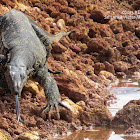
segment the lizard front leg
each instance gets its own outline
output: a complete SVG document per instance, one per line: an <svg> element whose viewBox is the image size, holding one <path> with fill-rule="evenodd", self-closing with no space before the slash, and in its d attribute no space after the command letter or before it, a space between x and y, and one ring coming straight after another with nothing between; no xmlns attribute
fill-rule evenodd
<svg viewBox="0 0 140 140"><path fill-rule="evenodd" d="M57 118L60 119L59 111L58 106L58 105L62 103L59 100L59 92L56 82L53 77L52 77L48 71L49 70L45 67L41 67L43 68L39 68L36 74L36 78L39 83L43 86L45 94L47 101L47 105L43 108L43 112L50 112L48 113L48 117L49 121L51 119L51 115L53 108L55 108L57 113Z"/></svg>

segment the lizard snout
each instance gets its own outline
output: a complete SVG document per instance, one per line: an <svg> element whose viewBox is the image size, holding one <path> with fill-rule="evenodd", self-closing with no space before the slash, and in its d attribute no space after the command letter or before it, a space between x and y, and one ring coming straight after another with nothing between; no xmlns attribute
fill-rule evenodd
<svg viewBox="0 0 140 140"><path fill-rule="evenodd" d="M14 81L14 92L16 95L20 93L21 83L20 81Z"/></svg>

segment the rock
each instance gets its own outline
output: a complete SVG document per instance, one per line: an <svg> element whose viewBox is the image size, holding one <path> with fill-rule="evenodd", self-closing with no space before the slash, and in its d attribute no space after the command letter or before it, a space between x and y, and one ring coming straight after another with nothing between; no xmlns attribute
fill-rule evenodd
<svg viewBox="0 0 140 140"><path fill-rule="evenodd" d="M83 100L84 102L87 98L87 96L85 92L85 89L79 78L77 74L71 70L65 69L63 71L63 75L59 76L59 75L56 77L55 78L57 82L57 84L61 93L64 94L75 102Z"/></svg>
<svg viewBox="0 0 140 140"><path fill-rule="evenodd" d="M60 3L62 5L68 6L68 4L67 0L55 0L55 1Z"/></svg>
<svg viewBox="0 0 140 140"><path fill-rule="evenodd" d="M128 67L127 63L120 61L116 62L113 63L115 71L118 72L122 72L127 73L128 71Z"/></svg>
<svg viewBox="0 0 140 140"><path fill-rule="evenodd" d="M110 83L115 83L117 79L112 73L105 71L100 71L99 76L104 76L106 79L110 80Z"/></svg>
<svg viewBox="0 0 140 140"><path fill-rule="evenodd" d="M63 19L59 19L56 24L57 24L57 25L59 29L64 31L65 29L65 21Z"/></svg>
<svg viewBox="0 0 140 140"><path fill-rule="evenodd" d="M59 42L64 46L67 48L68 48L69 44L69 42L66 38L62 37Z"/></svg>
<svg viewBox="0 0 140 140"><path fill-rule="evenodd" d="M69 15L66 13L61 13L57 14L56 18L61 19L63 19L65 21L66 25L67 25L70 19L70 15Z"/></svg>
<svg viewBox="0 0 140 140"><path fill-rule="evenodd" d="M134 76L138 79L140 79L140 72L134 72Z"/></svg>
<svg viewBox="0 0 140 140"><path fill-rule="evenodd" d="M99 124L105 125L109 125L111 121L112 117L112 116L108 109L104 106L98 106L98 107L91 109L88 110L87 108L87 111L83 111L83 114L81 115L81 119L80 117L82 123L87 125L93 123L91 124L97 125L101 125Z"/></svg>
<svg viewBox="0 0 140 140"><path fill-rule="evenodd" d="M37 122L36 121L34 116L30 116L30 117L28 121L28 126L31 127L35 127Z"/></svg>
<svg viewBox="0 0 140 140"><path fill-rule="evenodd" d="M82 50L80 51L85 52L87 49L87 45L84 43L78 43L77 46Z"/></svg>
<svg viewBox="0 0 140 140"><path fill-rule="evenodd" d="M64 104L66 105L64 106L68 106L69 110L62 108L60 109L60 113L61 119L63 119L69 122L74 122L78 119L82 112L82 108L69 99L66 99L61 102Z"/></svg>
<svg viewBox="0 0 140 140"><path fill-rule="evenodd" d="M44 89L40 86L38 82L37 82L33 79L30 78L30 80L29 78L23 89L24 91L28 91L24 93L26 95L24 95L27 100L28 96L27 98L28 95L30 96L32 95L29 95L31 93L33 94L36 95L36 96L39 100L44 102L45 100L46 102L46 98L44 93ZM30 92L29 94L28 92L29 92Z"/></svg>
<svg viewBox="0 0 140 140"><path fill-rule="evenodd" d="M114 34L111 29L109 25L103 24L102 23L99 27L99 30L101 37L112 37Z"/></svg>
<svg viewBox="0 0 140 140"><path fill-rule="evenodd" d="M60 53L64 52L68 49L61 44L61 43L54 41L52 44L52 52L59 53Z"/></svg>
<svg viewBox="0 0 140 140"><path fill-rule="evenodd" d="M118 50L122 49L123 47L121 43L122 42L120 42L115 39L111 37L104 37L105 41L106 41L110 44L111 48L116 48Z"/></svg>
<svg viewBox="0 0 140 140"><path fill-rule="evenodd" d="M21 133L18 138L18 139L23 140L40 140L40 137L31 133L27 132L23 132L25 133Z"/></svg>
<svg viewBox="0 0 140 140"><path fill-rule="evenodd" d="M86 11L90 13L91 13L93 9L98 8L93 4L88 4L86 8Z"/></svg>
<svg viewBox="0 0 140 140"><path fill-rule="evenodd" d="M125 32L128 31L134 32L135 30L135 26L133 22L134 21L128 20L123 20L122 23L123 28Z"/></svg>
<svg viewBox="0 0 140 140"><path fill-rule="evenodd" d="M115 74L114 66L108 62L106 61L104 62L105 68L105 70L112 73L113 74Z"/></svg>
<svg viewBox="0 0 140 140"><path fill-rule="evenodd" d="M105 65L102 63L95 63L94 67L94 71L97 76L100 72L101 71L105 69Z"/></svg>
<svg viewBox="0 0 140 140"><path fill-rule="evenodd" d="M110 44L103 39L99 38L94 38L90 39L91 40L87 43L87 47L88 47L86 51L88 52L86 53L94 52L98 52L98 53L102 51L104 54L109 53L110 45Z"/></svg>
<svg viewBox="0 0 140 140"><path fill-rule="evenodd" d="M9 125L6 118L1 118L0 121L0 128L8 130L9 126Z"/></svg>
<svg viewBox="0 0 140 140"><path fill-rule="evenodd" d="M136 126L140 125L140 100L132 100L128 102L123 108L124 109L119 110L116 114L112 121L112 126L115 127L129 127L133 125Z"/></svg>
<svg viewBox="0 0 140 140"><path fill-rule="evenodd" d="M127 75L123 72L116 72L116 76L119 78L127 77L125 76Z"/></svg>
<svg viewBox="0 0 140 140"><path fill-rule="evenodd" d="M108 23L110 24L110 28L111 28L114 34L123 33L123 29L122 22L120 21L114 20L112 20Z"/></svg>
<svg viewBox="0 0 140 140"><path fill-rule="evenodd" d="M140 130L139 130L134 126L129 127L125 132L124 135L127 136L139 136L140 134Z"/></svg>
<svg viewBox="0 0 140 140"><path fill-rule="evenodd" d="M75 31L70 34L70 39L77 41L81 41L81 43L83 43L87 44L88 43L90 39L88 35L87 34L82 32L78 30ZM82 28L82 27L81 26L81 28Z"/></svg>
<svg viewBox="0 0 140 140"><path fill-rule="evenodd" d="M8 140L6 136L2 133L0 131L0 139L3 140Z"/></svg>
<svg viewBox="0 0 140 140"><path fill-rule="evenodd" d="M140 59L140 51L137 51L136 55L137 59Z"/></svg>
<svg viewBox="0 0 140 140"><path fill-rule="evenodd" d="M89 28L89 33L88 34L90 38L94 38L99 34L100 34L99 28L100 28L98 24L99 23L94 22L96 23L92 24L94 25Z"/></svg>
<svg viewBox="0 0 140 140"><path fill-rule="evenodd" d="M2 15L9 11L10 10L6 7L2 7L4 6L0 5L0 14Z"/></svg>
<svg viewBox="0 0 140 140"><path fill-rule="evenodd" d="M83 1L85 0L67 0L69 4L70 7L76 7L78 9L82 9L80 10L85 9L86 9L86 2Z"/></svg>
<svg viewBox="0 0 140 140"><path fill-rule="evenodd" d="M60 12L70 14L68 15L73 15L77 13L77 11L73 8L68 7L64 6L61 6Z"/></svg>
<svg viewBox="0 0 140 140"><path fill-rule="evenodd" d="M138 38L140 38L140 27L138 27L135 29L135 33Z"/></svg>
<svg viewBox="0 0 140 140"><path fill-rule="evenodd" d="M105 19L105 15L107 15L104 11L97 9L96 9L92 11L91 14L90 18L94 19L93 20L93 21L104 24L104 23L108 23L110 19Z"/></svg>
<svg viewBox="0 0 140 140"><path fill-rule="evenodd" d="M140 0L136 0L135 2L134 0L134 4L133 2L132 6L135 10L139 10L140 8Z"/></svg>
<svg viewBox="0 0 140 140"><path fill-rule="evenodd" d="M79 53L81 50L79 47L73 44L70 44L69 47L73 52Z"/></svg>
<svg viewBox="0 0 140 140"><path fill-rule="evenodd" d="M38 87L39 85L40 84L32 79L29 79L24 87L24 89L36 94L40 94L38 93L40 92Z"/></svg>

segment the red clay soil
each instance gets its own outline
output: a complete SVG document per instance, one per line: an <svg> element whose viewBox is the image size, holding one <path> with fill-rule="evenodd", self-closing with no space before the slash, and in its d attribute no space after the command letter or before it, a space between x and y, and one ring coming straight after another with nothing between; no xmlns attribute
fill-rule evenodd
<svg viewBox="0 0 140 140"><path fill-rule="evenodd" d="M56 75L51 75L56 79L59 90L60 90L61 100L71 106L71 112L61 107L60 108L60 120L56 120L56 114L54 110L51 121L49 121L46 114L42 114L41 109L46 103L46 101L42 87L32 79L28 81L23 90L20 100L20 106L21 118L25 121L25 125L21 123L17 124L16 119L15 101L14 96L0 87L0 137L10 140L30 138L31 137L35 139L42 139L55 137L58 135L66 135L70 132L83 129L89 126L100 125L111 125L112 117L106 105L106 102L113 97L109 92L107 88L111 86L111 84L117 81L116 75L121 77L127 74L133 74L135 71L140 72L140 23L136 12L132 16L132 11L136 11L140 8L139 0L133 2L129 0L125 0L121 1L117 0L104 0L100 1L96 0L27 0L29 1L21 0L8 0L10 1L0 0L0 14L4 14L8 11L14 8L23 12L29 16L39 24L39 26L48 32L55 34L63 30L66 31L73 31L68 37L64 37L58 42L54 42L52 45L52 52L48 60L49 68L56 71L62 71L64 74Z"/></svg>

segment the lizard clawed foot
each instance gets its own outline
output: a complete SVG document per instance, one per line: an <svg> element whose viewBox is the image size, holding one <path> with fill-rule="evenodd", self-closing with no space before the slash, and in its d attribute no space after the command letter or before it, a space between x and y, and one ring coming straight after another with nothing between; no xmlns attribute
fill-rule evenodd
<svg viewBox="0 0 140 140"><path fill-rule="evenodd" d="M25 122L21 119L19 109L18 96L19 95L15 95L16 104L16 108L17 118L17 124L19 121L23 123Z"/></svg>
<svg viewBox="0 0 140 140"><path fill-rule="evenodd" d="M61 119L60 118L59 109L58 108L58 104L56 104L50 105L52 104L47 104L44 108L43 106L42 112L44 113L48 112L48 119L51 120L51 116L54 106L57 114L57 120Z"/></svg>

